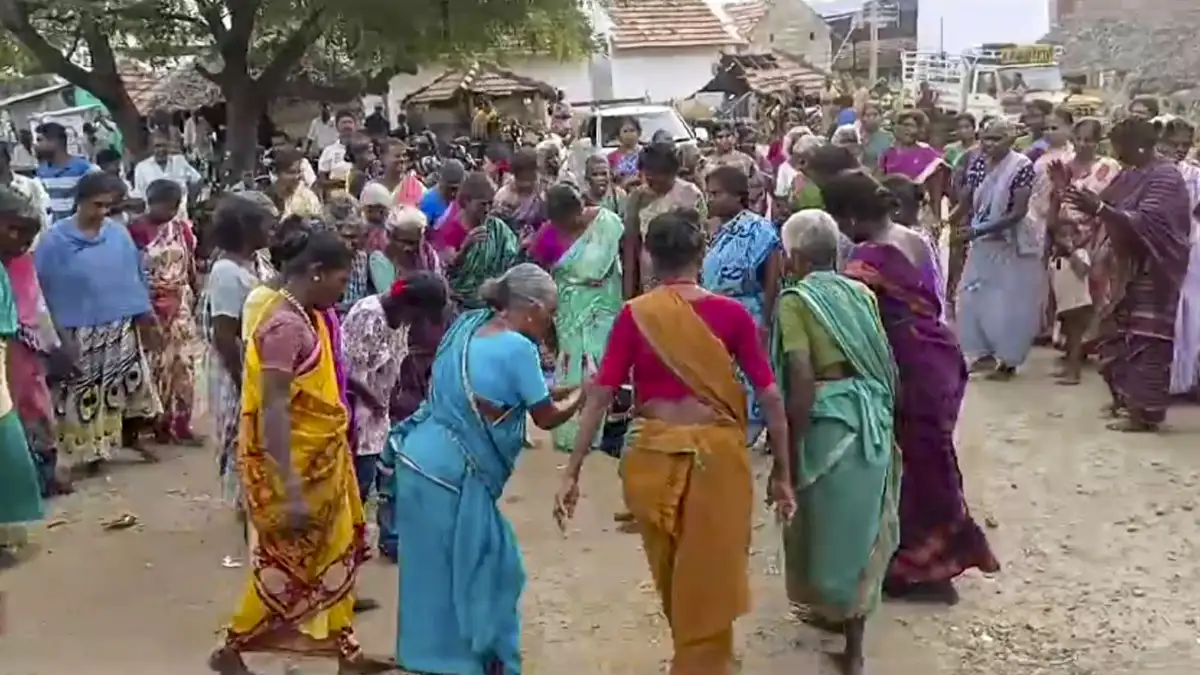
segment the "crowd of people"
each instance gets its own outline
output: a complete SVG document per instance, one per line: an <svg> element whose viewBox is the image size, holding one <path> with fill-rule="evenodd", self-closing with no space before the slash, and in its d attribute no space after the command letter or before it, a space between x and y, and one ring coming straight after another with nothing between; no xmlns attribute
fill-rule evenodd
<svg viewBox="0 0 1200 675"><path fill-rule="evenodd" d="M811 625L844 635L843 673L862 673L865 625L881 598L954 604L955 579L970 568L992 574L1000 567L965 498L953 437L970 373L998 381L1014 378L1038 340L1062 338L1061 384L1079 384L1087 357L1097 356L1119 431L1156 431L1175 395L1195 394L1200 358L1199 168L1189 160L1194 130L1180 119L1159 120L1152 100L1140 100L1112 127L1034 102L1025 113L1023 136L1009 122L959 116L957 143L939 149L926 142L930 120L916 109L889 120L869 101L847 123L813 131L795 110L765 153L731 126L718 127L709 156L666 142L641 143L637 120L622 123L618 150L606 156L570 138L515 151L479 172L446 160L428 189L416 175L402 140L374 143L359 134L357 116L337 113L315 171L301 150L280 147L269 186L223 196L203 234L188 219L197 179L164 135L131 187L121 176L66 154L54 127L41 128L37 177L23 182L0 162L0 376L0 524L36 521L51 497L125 448L157 461L146 442L192 444L195 400L207 400L224 493L245 524L252 562L245 588L209 665L224 675L246 675L245 654L264 651L331 656L345 672L379 672L395 667L441 675L521 673L519 601L526 578L517 539L498 502L535 425L550 431L554 448L568 454L553 512L564 529L578 507L584 460L597 448L620 456L625 511L615 515L638 533L673 636L672 675L732 674L734 621L749 608L749 550L754 506L753 451L768 451L774 462L766 491L783 525L787 594ZM354 614L376 604L355 594L358 569L370 555L364 507L378 502L378 556L399 563L400 614L393 661L368 658L354 636Z"/></svg>

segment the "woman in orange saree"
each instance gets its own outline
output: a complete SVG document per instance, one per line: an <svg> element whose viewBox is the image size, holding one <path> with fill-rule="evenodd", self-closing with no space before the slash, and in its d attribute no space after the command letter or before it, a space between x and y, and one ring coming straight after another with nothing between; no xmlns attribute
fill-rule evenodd
<svg viewBox="0 0 1200 675"><path fill-rule="evenodd" d="M333 344L336 327L325 311L339 300L348 276L352 253L335 233L319 232L309 235L301 251L284 267L282 287L245 316L249 337L245 353L238 463L251 530L252 574L219 648L210 656L209 667L224 675L248 675L242 655L251 652L294 653L338 658L340 673L384 672L388 666L364 658L353 631L353 588L359 567L365 559L365 522L348 443L349 415L340 392Z"/></svg>
<svg viewBox="0 0 1200 675"><path fill-rule="evenodd" d="M788 518L795 512L785 411L753 318L738 301L705 291L695 283L705 248L705 234L694 214L670 213L655 217L648 226L644 244L660 286L625 304L616 318L600 368L588 392L574 446L554 508L561 526L573 513L579 497L578 476L616 390L631 379L637 402L623 458L624 500L640 529L650 569L671 628L674 650L670 675L730 675L733 671L733 622L749 608L748 565L754 490L745 438L748 423L746 397L737 374L738 366L746 374L764 410L775 462L770 491L781 515Z"/></svg>

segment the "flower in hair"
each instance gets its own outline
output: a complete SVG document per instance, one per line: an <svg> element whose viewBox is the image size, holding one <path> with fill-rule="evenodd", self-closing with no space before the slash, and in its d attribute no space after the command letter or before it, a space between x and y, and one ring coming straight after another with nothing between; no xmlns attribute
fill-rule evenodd
<svg viewBox="0 0 1200 675"><path fill-rule="evenodd" d="M393 283L390 290L390 295L394 297L399 296L403 293L407 285L407 280L403 278L399 278Z"/></svg>

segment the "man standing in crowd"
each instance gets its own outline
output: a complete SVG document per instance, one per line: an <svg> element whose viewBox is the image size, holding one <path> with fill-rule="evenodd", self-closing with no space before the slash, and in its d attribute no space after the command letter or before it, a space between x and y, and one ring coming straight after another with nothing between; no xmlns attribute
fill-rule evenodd
<svg viewBox="0 0 1200 675"><path fill-rule="evenodd" d="M311 121L306 140L305 153L308 157L319 157L326 148L338 141L338 131L333 117L331 105L327 102L322 102L319 115Z"/></svg>
<svg viewBox="0 0 1200 675"><path fill-rule="evenodd" d="M336 136L335 140L321 151L317 168L318 174L322 181L328 181L330 173L334 166L346 161L346 153L352 137L357 133L357 120L355 114L348 110L341 110L335 116L335 124Z"/></svg>
<svg viewBox="0 0 1200 675"><path fill-rule="evenodd" d="M156 180L165 179L178 184L187 199L180 200L179 213L181 217L187 218L187 209L188 203L194 202L202 186L202 176L176 148L173 139L160 133L153 137L153 155L140 162L135 166L132 197L145 201L147 188Z"/></svg>
<svg viewBox="0 0 1200 675"><path fill-rule="evenodd" d="M69 217L74 212L74 196L76 185L83 176L99 169L84 157L71 155L68 151L68 135L65 126L54 122L48 122L38 125L36 149L39 161L35 176L42 184L48 196L48 206L52 222Z"/></svg>
<svg viewBox="0 0 1200 675"><path fill-rule="evenodd" d="M365 118L364 125L367 134L372 140L377 142L388 135L389 129L389 125L385 113L385 108L383 104L375 105L372 113Z"/></svg>

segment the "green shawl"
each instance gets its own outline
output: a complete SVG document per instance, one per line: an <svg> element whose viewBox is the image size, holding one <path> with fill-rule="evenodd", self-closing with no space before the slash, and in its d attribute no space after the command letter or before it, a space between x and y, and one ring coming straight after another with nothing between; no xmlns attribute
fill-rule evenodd
<svg viewBox="0 0 1200 675"><path fill-rule="evenodd" d="M873 293L860 283L833 272L814 272L781 293L797 295L849 361L856 376L818 384L809 429L793 452L798 511L784 532L788 595L793 602L806 605L828 619L835 620L867 616L878 603L883 577L899 542L899 494L901 467L899 452L894 439L893 414L896 396L897 371ZM787 396L786 356L782 352L778 318L771 339L772 357L783 392Z"/></svg>
<svg viewBox="0 0 1200 675"><path fill-rule="evenodd" d="M502 274L517 263L520 255L520 243L516 235L505 222L497 218L489 216L487 220L481 227L486 228L488 234L486 238L469 246L456 266L449 271L449 280L452 293L461 306L468 309L482 308L485 304L478 297L479 287L488 279Z"/></svg>

